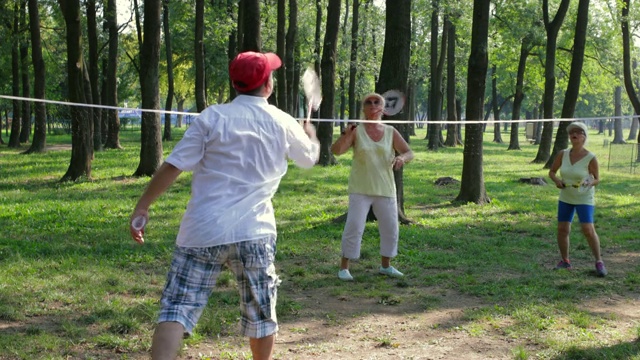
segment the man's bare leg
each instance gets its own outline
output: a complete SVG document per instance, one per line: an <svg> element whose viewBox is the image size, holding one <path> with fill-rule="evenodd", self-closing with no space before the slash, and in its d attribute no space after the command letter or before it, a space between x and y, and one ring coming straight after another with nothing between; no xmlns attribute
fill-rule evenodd
<svg viewBox="0 0 640 360"><path fill-rule="evenodd" d="M272 360L272 356L275 339L275 335L271 335L261 338L250 338L250 346L253 356L253 360Z"/></svg>
<svg viewBox="0 0 640 360"><path fill-rule="evenodd" d="M152 358L154 360L175 360L177 356L181 346L184 333L184 329L183 325L177 322L164 322L159 323L154 333L151 352Z"/></svg>

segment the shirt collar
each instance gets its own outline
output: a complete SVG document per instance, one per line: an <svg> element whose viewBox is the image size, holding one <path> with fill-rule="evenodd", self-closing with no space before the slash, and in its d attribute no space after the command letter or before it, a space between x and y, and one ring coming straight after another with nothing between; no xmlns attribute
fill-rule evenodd
<svg viewBox="0 0 640 360"><path fill-rule="evenodd" d="M232 103L253 104L264 105L268 104L268 102L266 98L260 96L244 95L238 95L233 99Z"/></svg>

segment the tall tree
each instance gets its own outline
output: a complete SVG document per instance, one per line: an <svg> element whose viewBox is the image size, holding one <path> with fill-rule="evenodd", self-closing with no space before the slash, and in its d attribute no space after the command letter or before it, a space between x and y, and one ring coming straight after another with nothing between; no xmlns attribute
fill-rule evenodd
<svg viewBox="0 0 640 360"><path fill-rule="evenodd" d="M28 52L29 43L27 33L23 29L27 26L26 15L26 6L27 0L20 0L20 16L21 20L20 39L20 58L21 68L22 90L22 96L25 98L30 98L29 58L29 50ZM31 133L31 101L22 101L22 122L20 130L20 143L28 143Z"/></svg>
<svg viewBox="0 0 640 360"><path fill-rule="evenodd" d="M92 100L94 105L100 105L99 80L99 56L96 11L96 0L87 0L86 3L87 25L87 30L89 49L89 75ZM101 117L102 112L95 109L93 109L93 142L95 151L101 151L103 148L102 140Z"/></svg>
<svg viewBox="0 0 640 360"><path fill-rule="evenodd" d="M321 65L321 74L322 92L323 100L320 106L320 116L324 119L332 119L334 115L335 82L336 74L336 56L340 17L341 0L329 0L327 10L327 17L326 28L323 46ZM319 122L317 133L320 144L320 151L319 164L325 166L335 164L336 160L330 150L333 137L333 121Z"/></svg>
<svg viewBox="0 0 640 360"><path fill-rule="evenodd" d="M561 115L562 119L569 119L573 118L580 90L581 77L584 59L588 20L589 16L589 6L590 0L579 0L577 18L574 35L574 40L571 67ZM550 168L558 152L568 147L568 134L566 130L569 123L567 120L559 123L553 150L544 168Z"/></svg>
<svg viewBox="0 0 640 360"><path fill-rule="evenodd" d="M551 157L550 151L553 133L554 101L556 81L555 71L557 40L558 34L567 12L569 6L570 0L562 0L552 21L550 21L549 14L549 0L542 0L543 21L547 35L546 43L545 62L545 80L543 102L544 109L543 116L546 121L544 121L541 139L536 157L533 161L535 163L546 163Z"/></svg>
<svg viewBox="0 0 640 360"><path fill-rule="evenodd" d="M500 121L500 112L498 103L497 80L497 65L493 63L491 70L491 89L492 99L490 105L492 110L494 114L494 121ZM494 137L493 142L498 143L503 143L501 132L501 127L499 122L494 122ZM489 114L490 110L486 113Z"/></svg>
<svg viewBox="0 0 640 360"><path fill-rule="evenodd" d="M204 40L204 0L196 0L195 33L194 54L195 52L195 67L196 71L195 82L196 107L198 112L202 112L207 106L205 81Z"/></svg>
<svg viewBox="0 0 640 360"><path fill-rule="evenodd" d="M381 93L391 89L396 89L405 94L407 93L411 50L411 0L386 0L385 39L379 79L376 85L376 92ZM394 171L399 218L402 223L408 223L411 221L405 216L404 207L403 167ZM406 123L393 123L395 127L407 142L409 141L410 125ZM390 117L383 117L387 120L398 120L407 118L407 107L404 107L400 113Z"/></svg>
<svg viewBox="0 0 640 360"><path fill-rule="evenodd" d="M162 137L160 116L158 112L149 112L144 110L160 110L159 87L159 72L161 16L162 5L160 0L145 0L144 13L144 36L140 59L140 82L142 105L142 116L140 162L133 176L152 176L162 162Z"/></svg>
<svg viewBox="0 0 640 360"><path fill-rule="evenodd" d="M40 20L37 0L28 0L30 30L32 49L32 60L34 71L34 97L37 99L45 99L46 75L45 63L42 54L40 27ZM35 123L33 140L30 147L25 153L36 153L45 151L46 139L46 107L44 102L36 101L34 104Z"/></svg>
<svg viewBox="0 0 640 360"><path fill-rule="evenodd" d="M481 120L483 113L486 76L488 67L488 36L490 0L474 0L472 29L471 48L468 65L466 119L471 120ZM478 204L482 204L490 202L484 185L483 168L483 124L466 124L465 129L465 141L463 155L463 166L460 192L456 198L456 202L472 202Z"/></svg>
<svg viewBox="0 0 640 360"><path fill-rule="evenodd" d="M456 26L448 16L445 21L449 23L445 28L448 28L448 32L447 59L448 57L447 66L447 119L450 121L455 121L459 120L459 115L456 110L456 98L457 94L456 87L456 36ZM455 146L459 145L458 124L449 123L447 126L447 132L446 139L444 143L445 146ZM415 117L411 116L408 118L412 119Z"/></svg>
<svg viewBox="0 0 640 360"><path fill-rule="evenodd" d="M242 28L243 40L241 43L241 51L261 51L262 46L261 33L260 4L259 0L241 0L240 2L243 30Z"/></svg>
<svg viewBox="0 0 640 360"><path fill-rule="evenodd" d="M295 62L295 51L298 40L298 5L297 0L289 0L289 8L288 27L285 42L285 51L284 64L286 71L286 93L287 97L286 102L288 106L287 110L292 116L296 116L296 114L298 103L298 91L295 79L297 65Z"/></svg>
<svg viewBox="0 0 640 360"><path fill-rule="evenodd" d="M165 105L165 109L167 112L165 115L163 138L163 140L172 141L171 120L172 114L170 112L172 108L174 93L173 56L171 44L171 35L169 19L170 19L169 0L163 0L163 22L165 43L165 47L167 67L167 95Z"/></svg>
<svg viewBox="0 0 640 360"><path fill-rule="evenodd" d="M348 91L349 107L349 119L358 119L356 90L355 92L356 84L358 53L359 19L359 12L360 4L359 0L353 0L351 39L350 61L349 66L349 84Z"/></svg>
<svg viewBox="0 0 640 360"><path fill-rule="evenodd" d="M285 48L286 40L285 36L286 32L286 0L277 0L277 19L276 52L281 59L286 59L286 52ZM283 62L283 66L276 71L277 85L276 89L277 93L277 104L279 108L285 111L288 109L287 98L287 75L286 62Z"/></svg>
<svg viewBox="0 0 640 360"><path fill-rule="evenodd" d="M117 85L118 51L119 38L117 18L117 0L108 0L105 16L105 25L108 30L108 57L105 77L106 85L106 101L105 105L113 107L118 107ZM104 147L111 149L122 149L119 141L120 121L118 111L112 108L107 111L107 135Z"/></svg>
<svg viewBox="0 0 640 360"><path fill-rule="evenodd" d="M449 21L448 18L443 21L443 26L440 52L438 53L439 16L440 10L439 0L432 0L431 35L431 70L429 104L430 120L435 121L440 121L442 117L443 89L444 64L446 57L446 53ZM430 123L428 126L428 149L432 150L436 150L443 145L441 130L441 125L438 123Z"/></svg>
<svg viewBox="0 0 640 360"><path fill-rule="evenodd" d="M12 37L11 54L12 58L11 62L12 74L12 94L15 98L20 96L20 83L19 38L20 27L19 16L19 4L16 0L14 4L13 15L13 25L9 24L12 29ZM21 105L19 100L13 100L12 104L13 106L11 130L8 147L13 148L19 147L20 143L21 114Z"/></svg>
<svg viewBox="0 0 640 360"><path fill-rule="evenodd" d="M508 150L520 150L519 137L519 124L521 108L525 96L524 93L524 81L527 59L533 47L531 39L529 35L526 35L521 41L520 53L516 78L516 87L512 111L512 120L515 120L511 125L510 141Z"/></svg>
<svg viewBox="0 0 640 360"><path fill-rule="evenodd" d="M623 0L621 12L622 16L621 26L623 45L623 69L624 83L627 94L636 114L640 114L640 101L635 90L631 68L631 39L629 27L629 10L630 0ZM638 143L640 143L640 131L638 134Z"/></svg>
<svg viewBox="0 0 640 360"><path fill-rule="evenodd" d="M67 77L70 102L78 104L86 103L84 84L85 63L83 58L82 37L82 26L79 0L58 0L61 9L65 20L66 28L67 60ZM72 145L70 166L60 181L77 181L81 176L91 177L91 162L93 157L92 120L88 115L87 108L83 106L70 106L71 115Z"/></svg>

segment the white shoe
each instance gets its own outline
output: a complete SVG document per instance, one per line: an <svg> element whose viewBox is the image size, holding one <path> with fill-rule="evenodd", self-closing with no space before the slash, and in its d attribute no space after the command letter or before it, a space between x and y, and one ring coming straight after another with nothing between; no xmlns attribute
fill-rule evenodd
<svg viewBox="0 0 640 360"><path fill-rule="evenodd" d="M340 280L347 281L353 281L353 278L348 269L340 269L338 273L338 277Z"/></svg>
<svg viewBox="0 0 640 360"><path fill-rule="evenodd" d="M402 277L405 275L399 271L392 266L385 268L381 266L379 268L379 273L385 275L392 277Z"/></svg>

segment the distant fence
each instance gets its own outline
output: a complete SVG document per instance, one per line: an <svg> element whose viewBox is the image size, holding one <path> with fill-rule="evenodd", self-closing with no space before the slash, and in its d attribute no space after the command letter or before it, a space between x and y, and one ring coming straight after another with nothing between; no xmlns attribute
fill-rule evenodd
<svg viewBox="0 0 640 360"><path fill-rule="evenodd" d="M638 150L640 145L636 143L617 144L609 143L608 165L607 169L612 171L625 172L632 174L636 174L637 169L640 164L640 159Z"/></svg>

